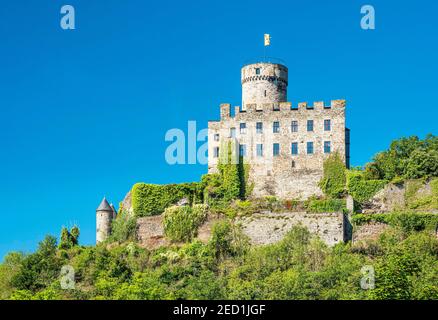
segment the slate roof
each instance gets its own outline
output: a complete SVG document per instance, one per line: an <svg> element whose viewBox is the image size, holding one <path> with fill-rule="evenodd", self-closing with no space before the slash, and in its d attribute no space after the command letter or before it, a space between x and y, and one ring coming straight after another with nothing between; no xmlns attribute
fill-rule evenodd
<svg viewBox="0 0 438 320"><path fill-rule="evenodd" d="M97 207L96 211L108 211L112 212L113 210L109 204L105 197L104 197L98 208Z"/></svg>

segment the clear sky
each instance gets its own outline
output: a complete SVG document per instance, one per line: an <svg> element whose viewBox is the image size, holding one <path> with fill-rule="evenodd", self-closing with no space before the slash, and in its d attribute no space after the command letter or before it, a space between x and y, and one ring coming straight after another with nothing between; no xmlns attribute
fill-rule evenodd
<svg viewBox="0 0 438 320"><path fill-rule="evenodd" d="M223 102L240 105L240 66L263 55L263 33L270 33L272 37L268 55L284 59L289 69L288 100L294 103L346 98L348 102L347 123L351 131L352 165L362 165L397 137L412 135L438 134L437 56L438 4L429 0L404 2L386 0L288 1L212 1L68 0L3 0L0 9L0 201L1 205L0 240L0 259L10 250L31 251L46 234L59 235L61 226L77 224L81 227L81 244L93 244L95 239L95 210L104 195L117 205L135 182L163 183L195 181L208 169L202 165L169 166L165 161L164 153L168 143L163 139L167 130L173 128L187 129L187 120L196 120L199 129L206 128L208 120L219 118L219 104ZM376 30L367 31L360 29L361 5L373 4L376 11ZM72 4L76 10L76 30L62 30L60 9L63 4Z"/></svg>

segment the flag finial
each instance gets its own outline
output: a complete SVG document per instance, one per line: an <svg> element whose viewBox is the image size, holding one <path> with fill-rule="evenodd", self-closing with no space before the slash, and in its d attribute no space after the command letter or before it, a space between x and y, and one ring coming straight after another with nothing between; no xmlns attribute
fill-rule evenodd
<svg viewBox="0 0 438 320"><path fill-rule="evenodd" d="M270 34L264 34L264 46L270 46Z"/></svg>

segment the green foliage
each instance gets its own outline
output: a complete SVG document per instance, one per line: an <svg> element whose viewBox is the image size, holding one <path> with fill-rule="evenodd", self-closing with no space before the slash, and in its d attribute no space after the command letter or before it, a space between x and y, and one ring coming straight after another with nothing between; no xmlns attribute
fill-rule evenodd
<svg viewBox="0 0 438 320"><path fill-rule="evenodd" d="M438 137L429 134L423 141L415 136L394 140L391 144L389 149L383 152L378 153L374 158L372 163L366 165L367 178L377 179L381 179L390 181L398 177L413 179L427 177L438 177Z"/></svg>
<svg viewBox="0 0 438 320"><path fill-rule="evenodd" d="M205 201L207 203L210 205L213 205L222 199L224 195L223 182L221 174L217 173L218 174L206 174L202 176L201 180L201 184Z"/></svg>
<svg viewBox="0 0 438 320"><path fill-rule="evenodd" d="M19 252L11 252L5 256L2 264L0 264L0 300L6 299L11 295L14 290L14 286L12 284L12 280L16 275L20 271L21 265L24 259L24 255Z"/></svg>
<svg viewBox="0 0 438 320"><path fill-rule="evenodd" d="M438 299L438 240L427 228L421 232L417 222L413 223L409 218L390 219L393 226L377 240L371 241L366 249L343 243L329 248L302 226L295 226L279 243L263 246L250 246L237 225L225 220L215 224L210 242L206 244L196 241L176 246L163 247L150 251L139 247L134 243L108 246L88 247L75 246L69 249L59 250L54 238L48 238L41 243L37 252L26 256L16 253L9 254L0 266L0 294L3 299L38 300L67 299L232 299L311 299L315 300L354 299ZM60 290L59 271L62 265L72 265L75 270L76 290ZM376 288L372 290L364 290L360 288L361 268L365 265L375 266Z"/></svg>
<svg viewBox="0 0 438 320"><path fill-rule="evenodd" d="M347 171L347 190L349 194L353 197L356 202L362 203L367 200L371 198L388 183L384 180L365 180L363 172L357 171Z"/></svg>
<svg viewBox="0 0 438 320"><path fill-rule="evenodd" d="M61 233L59 247L61 249L69 249L73 247L74 246L78 245L79 241L80 230L77 226L73 226L70 231L65 227L61 228Z"/></svg>
<svg viewBox="0 0 438 320"><path fill-rule="evenodd" d="M125 210L119 212L116 218L112 223L111 234L108 240L109 243L116 242L122 243L128 241L134 241L136 232L136 218L129 216Z"/></svg>
<svg viewBox="0 0 438 320"><path fill-rule="evenodd" d="M422 179L413 180L409 180L405 182L406 191L405 192L405 199L406 207L410 209L421 210L429 210L438 209L438 189L437 184L438 179L434 179L430 181L431 193L430 195L423 195L418 192L424 185L426 181L423 177Z"/></svg>
<svg viewBox="0 0 438 320"><path fill-rule="evenodd" d="M417 149L412 152L409 158L406 162L406 167L404 171L404 177L414 179L425 177L438 177L438 150L431 150Z"/></svg>
<svg viewBox="0 0 438 320"><path fill-rule="evenodd" d="M242 188L242 181L245 179L241 177L242 172L241 165L241 159L238 158L237 153L233 148L234 144L230 142L222 143L220 150L220 154L218 168L222 177L222 182L224 201L230 201L239 198L244 191L244 188Z"/></svg>
<svg viewBox="0 0 438 320"><path fill-rule="evenodd" d="M195 203L202 202L203 194L200 183L186 183L180 184L158 185L152 184L138 183L134 185L132 192L132 204L134 211L134 215L137 217L156 215L163 213L166 208L177 203L180 199L187 198L191 204Z"/></svg>
<svg viewBox="0 0 438 320"><path fill-rule="evenodd" d="M332 154L324 161L323 168L323 177L319 183L320 187L326 196L334 198L338 198L342 196L345 191L346 177L345 171L346 171L345 165L340 156L338 152Z"/></svg>
<svg viewBox="0 0 438 320"><path fill-rule="evenodd" d="M207 206L205 205L199 204L192 207L186 206L177 207L177 206L170 207L165 210L163 218L164 231L166 236L173 241L190 241L197 235L198 228L205 220L207 216Z"/></svg>
<svg viewBox="0 0 438 320"><path fill-rule="evenodd" d="M244 254L247 250L249 246L249 240L245 237L241 231L238 226L234 225L228 221L224 220L218 222L213 225L211 238L209 244L208 244L217 259L220 260L230 257L239 256Z"/></svg>
<svg viewBox="0 0 438 320"><path fill-rule="evenodd" d="M313 213L325 213L338 212L342 212L347 209L346 208L346 204L345 200L339 199L325 199L321 200L317 199L309 199L306 204L307 211Z"/></svg>
<svg viewBox="0 0 438 320"><path fill-rule="evenodd" d="M372 222L386 223L387 224L396 227L406 234L425 230L429 230L433 231L438 228L438 215L430 213L424 213L412 212L406 211L408 212L399 212L380 214L356 214L352 216L352 222L356 225L360 225Z"/></svg>
<svg viewBox="0 0 438 320"><path fill-rule="evenodd" d="M417 273L419 269L418 263L413 255L408 253L398 252L389 254L383 259L380 260L375 269L376 278L375 281L375 289L370 291L370 298L377 300L392 300L396 299L401 300L406 300L411 298L411 282L409 278Z"/></svg>
<svg viewBox="0 0 438 320"><path fill-rule="evenodd" d="M17 290L28 290L33 292L46 287L56 278L60 271L61 267L61 259L56 255L57 251L56 237L48 236L44 240L39 243L38 250L34 253L27 256L21 262L19 270L11 279L11 283Z"/></svg>

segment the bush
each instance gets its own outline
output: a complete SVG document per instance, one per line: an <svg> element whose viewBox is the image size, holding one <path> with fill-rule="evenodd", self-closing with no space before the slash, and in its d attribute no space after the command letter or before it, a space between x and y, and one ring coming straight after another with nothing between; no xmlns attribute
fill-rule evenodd
<svg viewBox="0 0 438 320"><path fill-rule="evenodd" d="M166 208L177 203L180 199L187 198L191 204L201 202L203 198L201 184L199 183L186 183L180 184L158 185L152 184L138 183L134 185L132 192L132 204L134 211L134 215L137 217L156 215L163 213Z"/></svg>
<svg viewBox="0 0 438 320"><path fill-rule="evenodd" d="M345 200L339 199L328 199L322 200L314 199L310 199L306 204L307 211L313 213L324 213L339 212L343 212L346 208L346 204Z"/></svg>
<svg viewBox="0 0 438 320"><path fill-rule="evenodd" d="M338 198L342 196L345 191L346 177L345 172L346 170L345 165L340 156L339 153L333 153L324 161L323 168L323 177L319 184L320 187L326 196L334 198Z"/></svg>
<svg viewBox="0 0 438 320"><path fill-rule="evenodd" d="M227 257L231 257L243 255L247 251L249 247L249 241L247 237L242 234L241 229L227 220L217 222L213 225L211 238L208 244L210 248L214 253L216 259L221 260Z"/></svg>
<svg viewBox="0 0 438 320"><path fill-rule="evenodd" d="M128 241L135 241L136 225L136 218L128 216L128 214L123 209L117 216L115 220L113 220L112 225L111 234L109 238L108 237L108 242L118 242L122 243Z"/></svg>
<svg viewBox="0 0 438 320"><path fill-rule="evenodd" d="M189 241L193 239L197 234L198 227L205 221L207 214L207 209L206 205L197 204L192 207L188 206L177 207L177 206L170 207L165 210L163 218L164 231L166 236L173 241Z"/></svg>
<svg viewBox="0 0 438 320"><path fill-rule="evenodd" d="M407 161L405 169L405 177L408 178L413 178L413 179L425 177L438 177L438 150L430 150L418 149L413 151L410 157Z"/></svg>
<svg viewBox="0 0 438 320"><path fill-rule="evenodd" d="M406 234L408 233L421 231L428 230L435 231L438 226L438 215L433 214L429 213L423 213L411 212L399 212L383 214L356 214L352 216L352 222L356 225L362 225L371 222L375 222L384 223L392 226L398 228Z"/></svg>
<svg viewBox="0 0 438 320"><path fill-rule="evenodd" d="M358 171L348 171L347 176L347 190L349 194L353 197L356 202L362 203L371 198L388 183L386 180L365 180L362 172Z"/></svg>

